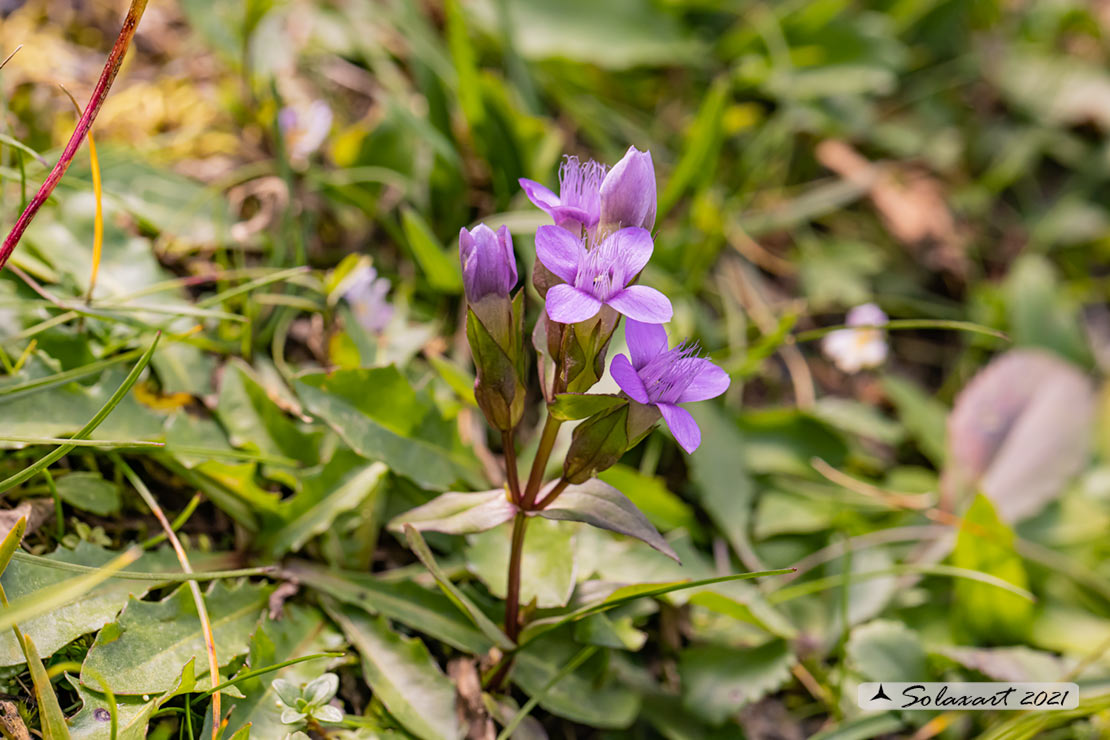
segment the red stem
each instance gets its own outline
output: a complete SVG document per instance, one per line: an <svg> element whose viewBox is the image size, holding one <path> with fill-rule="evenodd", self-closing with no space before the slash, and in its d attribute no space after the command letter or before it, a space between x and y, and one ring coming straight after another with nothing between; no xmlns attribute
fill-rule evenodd
<svg viewBox="0 0 1110 740"><path fill-rule="evenodd" d="M39 209L50 196L75 156L96 117L119 70L126 52L149 0L132 0L118 37L109 55L104 68L84 111L60 158L42 185L27 205L0 248L0 270L4 266L30 223Z"/></svg>

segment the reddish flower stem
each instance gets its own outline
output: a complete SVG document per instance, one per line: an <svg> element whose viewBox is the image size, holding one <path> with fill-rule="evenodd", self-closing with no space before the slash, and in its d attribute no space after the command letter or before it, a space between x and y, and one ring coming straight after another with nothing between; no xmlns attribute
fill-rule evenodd
<svg viewBox="0 0 1110 740"><path fill-rule="evenodd" d="M84 111L60 158L39 189L27 205L0 248L0 270L4 266L30 223L40 208L50 196L75 156L99 111L118 72L136 29L149 0L132 0L118 37L109 55L89 102Z"/></svg>

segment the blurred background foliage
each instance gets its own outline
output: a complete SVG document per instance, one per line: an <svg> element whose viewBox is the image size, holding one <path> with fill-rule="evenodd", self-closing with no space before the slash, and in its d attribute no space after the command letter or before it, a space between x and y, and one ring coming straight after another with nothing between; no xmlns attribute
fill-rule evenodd
<svg viewBox="0 0 1110 740"><path fill-rule="evenodd" d="M633 606L553 642L517 667L519 687L535 694L582 643L607 647L542 700L534 714L553 736L591 736L591 723L614 737L840 737L1104 737L1110 730L1107 701L1040 719L976 714L858 715L854 682L898 678L1044 680L1081 677L1095 694L1110 675L1110 437L1105 394L1095 391L1110 362L1110 138L1110 3L1061 0L716 1L712 0L331 0L153 0L96 126L106 210L104 261L87 315L71 310L89 288L94 201L86 148L11 260L29 279L0 274L0 340L8 376L0 381L3 435L46 439L71 433L95 413L123 376L121 355L159 326L170 332L145 379L96 432L97 439L166 441L166 450L129 449L168 510L181 511L198 489L205 500L183 531L193 551L266 564L291 553L345 571L383 571L413 562L381 523L457 481L479 481L500 442L485 439L472 405L455 243L460 226L509 224L523 265L530 266L532 233L544 221L516 185L521 176L552 184L564 152L614 163L630 144L652 151L660 186L656 252L643 280L667 292L675 306L674 335L695 337L735 379L726 398L697 411L705 443L687 459L661 430L603 477L638 503L684 557L684 569L597 533L551 534L551 559L579 560L557 591L584 580L664 580L801 564L798 581L722 587ZM0 53L24 45L0 74L0 213L9 225L57 155L76 118L59 85L87 98L124 9L106 0L0 0ZM114 547L158 532L110 457L89 449L70 454L57 474L65 518L30 535L28 549ZM893 330L885 367L848 376L801 333L842 323L847 308L875 301L894 319L969 320L1009 336L924 329ZM428 538L483 606L491 607L501 546L484 535L465 545ZM369 263L390 285L386 326L361 324L344 280ZM418 732L362 685L343 683L340 696L379 731ZM435 445L430 458L388 459L388 477L368 462L380 429ZM366 651L365 630L423 632L401 612L369 626L323 602L347 641ZM53 517L48 488L38 478L6 494L13 508L30 502ZM43 448L10 438L1 466L7 476L42 455ZM349 601L356 582L315 572L327 597ZM461 644L424 631L433 660L444 666ZM291 601L306 624L325 620L308 588ZM941 572L947 566L1003 579L1012 589ZM344 486L354 475L386 481L359 496ZM44 655L113 619L126 598L98 624L40 649ZM73 643L47 661L83 660L88 644ZM367 428L345 426L339 403L372 420ZM251 626L227 656L246 654ZM281 126L281 110L294 110L299 126ZM327 645L348 644L329 626ZM360 666L340 663L345 682Z"/></svg>

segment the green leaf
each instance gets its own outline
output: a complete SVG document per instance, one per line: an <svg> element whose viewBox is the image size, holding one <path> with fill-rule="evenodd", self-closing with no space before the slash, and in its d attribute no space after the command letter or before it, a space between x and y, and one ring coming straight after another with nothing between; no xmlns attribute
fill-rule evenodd
<svg viewBox="0 0 1110 740"><path fill-rule="evenodd" d="M36 618L83 597L98 585L139 558L141 551L137 548L132 548L96 570L83 575L68 579L12 600L9 606L0 615L0 636L16 623L30 623Z"/></svg>
<svg viewBox="0 0 1110 740"><path fill-rule="evenodd" d="M416 211L408 207L403 207L401 214L402 229L415 259L433 289L442 293L458 294L462 292L463 286L461 268L456 254L444 249L429 226Z"/></svg>
<svg viewBox="0 0 1110 740"><path fill-rule="evenodd" d="M473 407L477 406L474 390L475 379L473 375L456 364L442 357L433 355L428 358L429 362L444 381L456 394L463 401L468 405Z"/></svg>
<svg viewBox="0 0 1110 740"><path fill-rule="evenodd" d="M83 685L74 676L66 675L67 680L82 702L81 710L69 720L70 737L74 740L110 740L110 722L105 720L104 713L111 711L106 696ZM147 730L150 719L159 706L162 699L158 697L144 701L140 698L118 695L115 699L115 707L117 718L117 740L144 740L147 736Z"/></svg>
<svg viewBox="0 0 1110 740"><path fill-rule="evenodd" d="M728 77L721 77L715 81L703 98L695 119L687 132L682 154L659 199L658 216L660 221L677 202L686 190L712 177L716 156L722 142L722 123L731 85Z"/></svg>
<svg viewBox="0 0 1110 740"><path fill-rule="evenodd" d="M5 573L10 563L13 556L20 545L24 534L26 530L27 521L27 517L20 517L11 527L0 544L0 578Z"/></svg>
<svg viewBox="0 0 1110 740"><path fill-rule="evenodd" d="M462 615L448 597L438 592L429 590L407 581L389 582L368 574L328 569L306 561L294 561L286 565L286 571L304 585L338 600L355 605L371 613L380 614L460 650L475 654L484 654L493 644Z"/></svg>
<svg viewBox="0 0 1110 740"><path fill-rule="evenodd" d="M409 408L386 407L391 402L382 398L382 404L377 404L378 397L367 393L378 373L365 370L346 370L325 375L321 374L302 377L296 383L298 393L312 413L320 417L354 450L364 457L384 462L395 472L410 478L424 487L443 490L461 479L470 483L479 479L476 466L453 450L429 441L418 428L410 427L404 435L395 430L409 424L415 414L417 420L426 415L425 409L408 404ZM392 430L368 412L390 410L396 420Z"/></svg>
<svg viewBox="0 0 1110 740"><path fill-rule="evenodd" d="M572 662L582 647L569 639L569 635L554 634L518 653L515 666L511 675L513 681L529 695L541 697L538 704L555 715L601 729L622 729L630 726L638 714L640 707L640 695L598 670L596 663L604 663L598 655L584 667L565 675L561 675L562 669Z"/></svg>
<svg viewBox="0 0 1110 740"><path fill-rule="evenodd" d="M159 333L132 369L111 395L88 421L71 436L76 439L83 439L89 437L123 400L148 364L158 344L161 334ZM36 475L42 470L73 450L73 445L62 445L25 468L0 482L0 493L20 484ZM3 410L6 418L13 418L8 416L11 407L6 404ZM43 412L41 408L36 408L33 413L40 416ZM126 435L130 439L136 435Z"/></svg>
<svg viewBox="0 0 1110 740"><path fill-rule="evenodd" d="M1014 533L998 516L989 499L980 493L975 499L963 519L952 556L953 566L983 573L1000 579L1021 589L1028 589L1028 578L1020 558L1013 548ZM961 579L954 584L954 608L952 612L957 631L965 634L975 643L984 641L1021 643L1029 632L1034 612L1033 604L1017 595L976 581Z"/></svg>
<svg viewBox="0 0 1110 740"><path fill-rule="evenodd" d="M23 632L30 635L46 654L51 654L81 636L98 630L113 619L126 604L130 594L141 597L150 589L161 585L156 581L141 582L111 579L83 592L75 591L69 600L34 618L21 620L20 625ZM72 579L73 573L16 559L7 567L0 582L11 600L31 600ZM99 568L109 563L118 554L81 541L73 551L62 546L44 558L49 561L74 564ZM165 550L144 553L136 562L137 569L155 570L175 568L177 562L172 553ZM12 635L5 631L0 634L0 666L17 665L23 662L22 651Z"/></svg>
<svg viewBox="0 0 1110 740"><path fill-rule="evenodd" d="M388 526L391 531L402 532L405 524L410 525L419 531L433 531L457 535L483 532L511 520L517 512L517 508L509 499L505 489L501 488L478 493L468 493L450 492L442 494L428 503L402 514L391 521Z"/></svg>
<svg viewBox="0 0 1110 740"><path fill-rule="evenodd" d="M720 645L691 647L682 651L679 658L679 672L682 679L683 702L687 709L714 725L719 725L747 705L778 689L790 680L792 667L796 659L788 644L782 640L776 640L754 648L733 648Z"/></svg>
<svg viewBox="0 0 1110 740"><path fill-rule="evenodd" d="M455 687L432 658L424 644L417 637L403 638L392 631L384 617L371 617L350 605L327 609L360 655L364 678L375 696L404 728L423 740L452 740L462 737L455 711Z"/></svg>
<svg viewBox="0 0 1110 740"><path fill-rule="evenodd" d="M641 583L617 587L603 598L577 608L569 613L553 617L534 620L525 627L521 639L521 648L536 640L543 634L569 623L578 621L592 615L602 613L622 605L641 598L655 597L679 591L750 579L792 573L793 569L774 570L739 574L695 580L685 580L661 583Z"/></svg>
<svg viewBox="0 0 1110 740"><path fill-rule="evenodd" d="M69 730L51 682L32 639L24 634L23 639L26 655L26 660L31 676L38 705L39 717L44 737L54 740L70 740Z"/></svg>
<svg viewBox="0 0 1110 740"><path fill-rule="evenodd" d="M569 600L575 583L575 564L574 527L559 522L532 518L528 523L522 554L520 604L528 604L535 600L540 608L564 607ZM504 527L470 537L465 554L469 568L500 600L507 597L507 576L506 565L509 561L511 548L512 528Z"/></svg>
<svg viewBox="0 0 1110 740"><path fill-rule="evenodd" d="M286 415L251 374L250 368L240 361L234 359L224 367L216 413L234 446L247 448L271 455L289 457L304 463L312 463L318 458L319 433L308 433Z"/></svg>
<svg viewBox="0 0 1110 740"><path fill-rule="evenodd" d="M744 438L734 422L720 409L712 404L698 404L691 411L702 431L702 445L689 459L691 475L702 505L745 564L756 564L760 562L753 549L749 532L755 489L743 454Z"/></svg>
<svg viewBox="0 0 1110 740"><path fill-rule="evenodd" d="M318 609L286 602L280 620L264 619L251 637L247 661L240 675L295 658L329 651L342 650L346 643ZM272 684L279 677L297 686L318 677L334 659L319 658L286 666L276 671L238 680L235 684L246 698L236 701L229 717L227 732L240 731L249 725L257 738L280 738L289 728L280 721L282 710L275 705L277 698Z"/></svg>
<svg viewBox="0 0 1110 740"><path fill-rule="evenodd" d="M944 404L932 397L911 381L894 375L884 375L881 382L883 390L894 406L898 417L923 454L939 468L945 464L946 421L948 414L948 409Z"/></svg>
<svg viewBox="0 0 1110 740"><path fill-rule="evenodd" d="M636 538L676 561L680 562L674 550L634 504L616 488L600 480L592 479L582 484L568 486L553 503L539 512L539 516L549 519L582 522L590 525Z"/></svg>
<svg viewBox="0 0 1110 740"><path fill-rule="evenodd" d="M599 478L623 493L648 519L657 528L664 531L684 529L697 538L704 536L704 531L693 508L680 497L668 489L662 478L643 474L631 467L619 464L599 474Z"/></svg>
<svg viewBox="0 0 1110 740"><path fill-rule="evenodd" d="M556 418L564 421L584 419L628 402L627 398L609 394L563 393L556 395L554 402L548 406L549 413Z"/></svg>
<svg viewBox="0 0 1110 740"><path fill-rule="evenodd" d="M187 586L181 586L160 602L146 602L132 598L118 619L101 630L86 656L82 672L82 682L88 684L85 668L94 670L107 679L115 694L143 694L165 692L173 687L184 665L193 657L205 654L205 642L192 594ZM223 666L248 650L248 641L265 607L271 587L258 584L245 584L233 588L218 581L205 596L219 660Z"/></svg>
<svg viewBox="0 0 1110 740"><path fill-rule="evenodd" d="M334 454L320 470L302 478L302 489L290 499L279 503L277 511L281 524L264 532L262 541L273 557L279 557L289 552L300 550L308 540L327 531L340 514L360 508L379 495L388 470L383 462L370 463L348 450L342 449Z"/></svg>
<svg viewBox="0 0 1110 740"><path fill-rule="evenodd" d="M865 681L927 681L926 658L919 635L901 622L890 620L876 620L853 628L845 649L847 659Z"/></svg>
<svg viewBox="0 0 1110 740"><path fill-rule="evenodd" d="M467 597L450 580L435 561L430 549L417 530L410 525L404 525L403 530L410 549L433 576L440 588L456 607L469 618L485 637L502 650L511 650L514 646L513 642Z"/></svg>
<svg viewBox="0 0 1110 740"><path fill-rule="evenodd" d="M118 513L121 503L121 495L118 486L104 479L100 474L92 472L79 472L68 474L56 480L57 491L62 500L79 510L86 511L102 516L108 516Z"/></svg>

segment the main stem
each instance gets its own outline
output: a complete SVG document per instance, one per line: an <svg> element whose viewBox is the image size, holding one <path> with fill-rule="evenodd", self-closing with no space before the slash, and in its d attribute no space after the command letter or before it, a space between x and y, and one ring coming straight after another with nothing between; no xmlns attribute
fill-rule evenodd
<svg viewBox="0 0 1110 740"><path fill-rule="evenodd" d="M516 457L513 429L502 431L502 441L507 483L514 503L520 505L522 493L520 488L518 468Z"/></svg>
<svg viewBox="0 0 1110 740"><path fill-rule="evenodd" d="M505 633L515 644L518 640L520 628L519 617L520 588L521 584L521 571L524 541L528 518L523 512L518 512L514 518L508 576L505 619Z"/></svg>
<svg viewBox="0 0 1110 740"><path fill-rule="evenodd" d="M524 493L522 504L525 510L529 510L534 505L536 497L542 484L542 479L562 422L549 413L542 432L541 438Z"/></svg>

